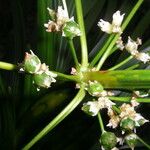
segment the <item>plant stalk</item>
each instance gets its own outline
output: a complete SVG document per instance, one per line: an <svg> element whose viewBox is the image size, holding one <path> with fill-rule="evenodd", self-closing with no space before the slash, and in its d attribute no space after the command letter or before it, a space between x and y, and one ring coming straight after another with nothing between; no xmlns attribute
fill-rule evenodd
<svg viewBox="0 0 150 150"><path fill-rule="evenodd" d="M69 115L78 105L83 99L85 95L84 86L81 86L81 87L79 91L76 95L74 99L64 108L65 109L61 111L49 124L34 137L29 143L25 145L26 146L21 149L23 150L28 150L36 143L48 133L54 128Z"/></svg>
<svg viewBox="0 0 150 150"><path fill-rule="evenodd" d="M84 67L87 67L88 65L88 53L87 44L85 30L83 16L82 7L81 0L75 0L76 11L77 15L78 22L81 32L80 40L81 44L81 59L82 57L81 61L81 65Z"/></svg>

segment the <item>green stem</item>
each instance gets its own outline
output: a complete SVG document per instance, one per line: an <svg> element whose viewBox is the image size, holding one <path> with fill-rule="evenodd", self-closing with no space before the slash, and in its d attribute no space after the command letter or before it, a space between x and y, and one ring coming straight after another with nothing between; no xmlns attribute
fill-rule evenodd
<svg viewBox="0 0 150 150"><path fill-rule="evenodd" d="M132 97L115 97L112 96L108 98L112 100L112 101L125 102L131 102ZM150 98L135 98L136 101L140 103L150 103Z"/></svg>
<svg viewBox="0 0 150 150"><path fill-rule="evenodd" d="M70 48L74 61L77 68L78 69L79 68L79 64L76 53L73 42L73 40L71 39L68 40L70 47Z"/></svg>
<svg viewBox="0 0 150 150"><path fill-rule="evenodd" d="M130 13L127 17L123 23L122 27L122 31L124 31L125 27L126 28L130 21L133 17L136 12L139 8L143 2L145 0L138 0L134 7L133 8Z"/></svg>
<svg viewBox="0 0 150 150"><path fill-rule="evenodd" d="M62 112L58 114L46 127L42 130L27 144L25 146L22 150L28 150L36 143L48 133L54 128L63 120L76 108L83 99L85 95L84 86L81 86L80 90L79 91L75 97L64 109L65 110L60 111Z"/></svg>
<svg viewBox="0 0 150 150"><path fill-rule="evenodd" d="M140 66L138 65L140 64L137 64L133 65L125 69L126 70L132 70Z"/></svg>
<svg viewBox="0 0 150 150"><path fill-rule="evenodd" d="M120 35L116 35L107 48L107 49L102 57L99 62L96 68L96 70L100 70L103 64L109 55L111 51L119 36Z"/></svg>
<svg viewBox="0 0 150 150"><path fill-rule="evenodd" d="M17 66L13 64L0 61L0 69L9 70L14 70L18 67Z"/></svg>
<svg viewBox="0 0 150 150"><path fill-rule="evenodd" d="M102 55L105 51L107 47L108 47L114 36L115 35L111 35L107 40L103 47L102 46L102 50L101 48L98 53L94 58L90 64L90 67L93 67L98 61Z"/></svg>
<svg viewBox="0 0 150 150"><path fill-rule="evenodd" d="M80 40L81 44L81 52L82 58L81 62L82 61L81 63L83 67L87 67L88 63L88 53L87 44L85 30L83 16L82 7L81 0L75 0L75 1L77 16L78 21L81 32Z"/></svg>
<svg viewBox="0 0 150 150"><path fill-rule="evenodd" d="M117 111L117 114L120 114L121 112L121 110L115 105L113 105L112 108L116 113Z"/></svg>
<svg viewBox="0 0 150 150"><path fill-rule="evenodd" d="M138 140L149 149L150 149L150 145L149 145L143 140L139 137L138 136Z"/></svg>
<svg viewBox="0 0 150 150"><path fill-rule="evenodd" d="M69 81L67 80L78 82L78 83L81 82L81 81L79 76L71 75L67 75L59 72L53 71L52 72L56 74L58 75L56 76L60 77L58 78L64 80L65 81Z"/></svg>
<svg viewBox="0 0 150 150"><path fill-rule="evenodd" d="M102 133L105 132L103 121L101 116L100 111L98 114L98 118L100 126Z"/></svg>
<svg viewBox="0 0 150 150"><path fill-rule="evenodd" d="M134 56L130 56L118 64L109 69L109 70L113 70L117 69L125 64L130 61L133 57Z"/></svg>

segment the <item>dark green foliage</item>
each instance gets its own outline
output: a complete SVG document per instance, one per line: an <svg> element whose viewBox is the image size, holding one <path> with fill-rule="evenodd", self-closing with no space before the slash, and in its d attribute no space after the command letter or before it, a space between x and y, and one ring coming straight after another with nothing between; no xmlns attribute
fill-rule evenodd
<svg viewBox="0 0 150 150"><path fill-rule="evenodd" d="M47 90L36 91L36 87L32 83L32 79L30 75L19 74L15 72L0 71L0 145L0 149L7 150L20 149L36 134L69 102L76 92L74 89L75 85L71 83L58 82L55 86ZM62 1L50 0L8 0L0 2L0 60L11 62L16 64L23 61L25 51L29 51L31 49L40 57L41 61L49 65L52 70L56 70L68 73L70 73L70 69L73 65L73 63L66 40L58 34L48 33L46 32L43 24L47 22L49 18L47 7L57 9L58 4L60 5ZM97 138L99 135L99 127L95 125L96 119L92 120L82 113L79 106L77 110L57 128L53 132L49 134L31 149L71 150L83 149L94 150L100 146ZM117 9L122 10L126 13L128 13L130 9L134 4L136 0L132 2L129 0L122 1L118 0L82 0L83 4L84 16L87 35L89 52L91 59L95 55L102 46L108 36L100 32L96 24L100 18L111 20L112 15ZM128 31L123 35L126 40L128 34L132 34L133 38L140 37L144 39L143 44L139 50L146 50L150 43L149 36L149 15L150 13L148 5L150 5L149 0L145 1L143 5L133 19L132 23L128 27L126 31ZM114 64L121 61L126 58L128 54L118 52L112 55L114 56L109 58L103 69L109 68ZM67 0L68 8L71 17L74 13L74 0ZM138 62L132 59L129 63L119 69L124 69L130 66L137 64ZM149 140L150 133L145 136L144 134L144 130L150 131L148 127L144 126L141 134L145 139ZM79 57L80 55L80 46L78 43L78 39L75 39L75 44ZM150 107L149 105L140 108L144 114L148 115L147 111ZM145 68L144 65L139 64L139 68ZM127 94L125 93L127 92L119 94L122 95Z"/></svg>

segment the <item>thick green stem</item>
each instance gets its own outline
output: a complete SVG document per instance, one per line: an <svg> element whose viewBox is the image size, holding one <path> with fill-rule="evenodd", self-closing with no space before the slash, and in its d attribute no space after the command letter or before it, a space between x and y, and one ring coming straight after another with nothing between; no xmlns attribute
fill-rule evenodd
<svg viewBox="0 0 150 150"><path fill-rule="evenodd" d="M73 42L73 40L71 39L68 40L70 47L70 48L74 61L77 68L78 69L79 68L79 64L76 53Z"/></svg>
<svg viewBox="0 0 150 150"><path fill-rule="evenodd" d="M82 7L81 0L75 0L75 1L77 16L78 21L81 32L80 40L81 44L81 54L82 58L81 62L82 61L81 63L83 67L87 67L88 63L88 53L87 44L85 30L83 16Z"/></svg>
<svg viewBox="0 0 150 150"><path fill-rule="evenodd" d="M96 80L96 81L100 82L105 89L126 89L130 90L139 89L149 89L150 87L150 70L123 70L119 71L102 71L84 72L82 73L83 77L83 81L85 82L92 81Z"/></svg>
<svg viewBox="0 0 150 150"><path fill-rule="evenodd" d="M103 121L101 115L99 111L98 116L98 118L101 130L102 133L105 132Z"/></svg>
<svg viewBox="0 0 150 150"><path fill-rule="evenodd" d="M13 64L0 61L0 69L9 70L14 70L18 67L17 66Z"/></svg>
<svg viewBox="0 0 150 150"><path fill-rule="evenodd" d="M138 140L145 146L149 149L150 149L150 145L149 145L143 140L139 137L138 136Z"/></svg>
<svg viewBox="0 0 150 150"><path fill-rule="evenodd" d="M74 110L83 99L85 95L84 86L81 86L80 90L79 91L75 97L67 106L63 111L62 109L62 112L55 117L45 128L41 131L26 145L25 146L22 150L27 150L29 149L42 138L54 128L63 120Z"/></svg>
<svg viewBox="0 0 150 150"><path fill-rule="evenodd" d="M116 97L112 96L108 98L112 100L112 101L125 102L131 102L132 97ZM150 98L135 98L136 101L140 103L150 103Z"/></svg>

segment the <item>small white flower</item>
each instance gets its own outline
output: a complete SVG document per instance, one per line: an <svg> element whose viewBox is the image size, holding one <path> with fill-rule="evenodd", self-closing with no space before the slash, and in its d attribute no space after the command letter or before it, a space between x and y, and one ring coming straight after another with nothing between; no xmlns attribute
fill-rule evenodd
<svg viewBox="0 0 150 150"><path fill-rule="evenodd" d="M102 31L108 33L109 34L113 33L117 33L121 34L122 33L121 28L122 27L120 27L123 20L125 14L122 14L121 16L120 11L116 11L113 15L112 19L113 17L112 23L110 23L106 21L105 21L102 19L101 18L99 22L98 23L99 28L100 27Z"/></svg>
<svg viewBox="0 0 150 150"><path fill-rule="evenodd" d="M67 12L65 12L67 11L63 9L62 6L58 6L57 12L56 16L57 14L57 24L61 26L62 25L69 20L69 17Z"/></svg>
<svg viewBox="0 0 150 150"><path fill-rule="evenodd" d="M124 44L123 43L121 35L116 42L117 49L118 48L121 50L125 49L124 48Z"/></svg>
<svg viewBox="0 0 150 150"><path fill-rule="evenodd" d="M96 116L98 113L100 109L99 105L97 101L90 101L88 102L83 104L82 110L86 112L87 110L87 114L89 112L92 116Z"/></svg>
<svg viewBox="0 0 150 150"><path fill-rule="evenodd" d="M133 92L137 95L136 96L143 98L148 96L150 95L146 92L136 91Z"/></svg>
<svg viewBox="0 0 150 150"><path fill-rule="evenodd" d="M135 56L136 59L142 61L144 64L150 61L150 56L148 54L144 53L137 53Z"/></svg>
<svg viewBox="0 0 150 150"><path fill-rule="evenodd" d="M130 55L136 55L138 53L137 48L138 50L138 45L136 41L133 41L129 36L128 39L126 46L125 44L125 49L130 53L132 54Z"/></svg>
<svg viewBox="0 0 150 150"><path fill-rule="evenodd" d="M101 19L100 20L97 25L101 28L102 31L108 33L108 34L112 33L112 25L108 22L105 21Z"/></svg>
<svg viewBox="0 0 150 150"><path fill-rule="evenodd" d="M111 101L111 99L110 101L108 97L99 97L98 100L99 108L101 109L105 108L109 109L112 108L113 104L114 105L116 104Z"/></svg>
<svg viewBox="0 0 150 150"><path fill-rule="evenodd" d="M140 104L136 101L135 97L132 97L131 104L134 108L135 107L139 105Z"/></svg>
<svg viewBox="0 0 150 150"><path fill-rule="evenodd" d="M121 16L120 11L116 11L113 15L113 19L112 24L116 26L120 26L123 20L125 14L122 14Z"/></svg>

